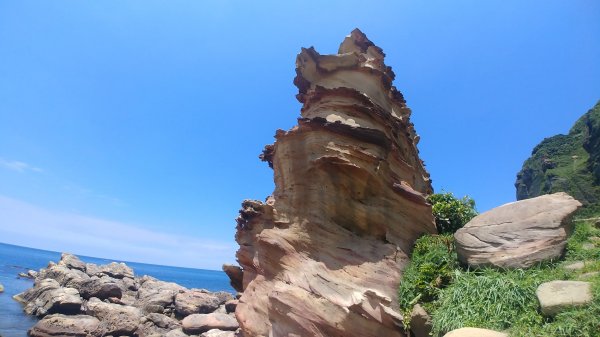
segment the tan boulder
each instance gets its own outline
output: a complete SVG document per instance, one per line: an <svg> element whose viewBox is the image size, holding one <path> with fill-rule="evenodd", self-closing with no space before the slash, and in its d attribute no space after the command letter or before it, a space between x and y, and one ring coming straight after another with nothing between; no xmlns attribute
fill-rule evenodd
<svg viewBox="0 0 600 337"><path fill-rule="evenodd" d="M234 285L242 287L243 293L234 311L245 336L295 336L396 337L405 336L403 318L398 312L397 291L403 268L407 263L415 240L422 235L436 232L431 207L424 197L432 191L431 182L417 151L418 137L410 120L411 113L402 95L392 84L395 74L384 63L384 53L356 29L342 43L337 54L321 55L313 48L303 49L297 58L295 83L299 90L297 97L303 105L298 125L287 131L277 130L275 143L266 147L261 157L274 171L275 191L265 202L244 200L238 219L236 239L240 246L236 256L241 268L225 267Z"/></svg>
<svg viewBox="0 0 600 337"><path fill-rule="evenodd" d="M589 303L593 300L591 289L591 285L589 282L577 281L559 281L545 282L539 286L536 291L536 294L540 303L542 314L549 316L553 316L565 309L577 306L581 306Z"/></svg>
<svg viewBox="0 0 600 337"><path fill-rule="evenodd" d="M526 268L542 261L559 258L563 253L570 230L570 217L582 204L564 192L560 192L549 195L544 195L503 205L481 214L474 218L462 228L455 233L456 245L458 257L461 262L473 267L491 266L505 268Z"/></svg>
<svg viewBox="0 0 600 337"><path fill-rule="evenodd" d="M119 336L124 335L130 335L138 329L142 315L141 311L138 308L103 302L96 298L91 298L86 305L86 314L96 317L102 322L103 332L107 335L115 335Z"/></svg>
<svg viewBox="0 0 600 337"><path fill-rule="evenodd" d="M214 329L235 331L239 326L239 325L235 318L230 315L221 313L212 313L210 314L193 314L186 317L181 322L183 331L188 334L196 334L206 332Z"/></svg>
<svg viewBox="0 0 600 337"><path fill-rule="evenodd" d="M85 315L78 315L70 316L59 314L51 315L45 317L29 330L28 336L33 337L55 337L59 336L64 337L99 337L103 335L100 326L100 322L97 318Z"/></svg>

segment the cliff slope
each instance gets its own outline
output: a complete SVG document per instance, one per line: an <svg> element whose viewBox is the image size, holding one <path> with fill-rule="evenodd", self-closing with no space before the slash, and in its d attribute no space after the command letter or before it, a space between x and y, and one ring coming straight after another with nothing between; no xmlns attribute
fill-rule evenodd
<svg viewBox="0 0 600 337"><path fill-rule="evenodd" d="M414 241L423 234L436 232L431 209L424 196L432 192L428 173L418 155L417 144L418 138L410 121L410 112L401 94L392 84L394 73L385 65L383 52L357 29L341 43L338 54L320 55L314 48L302 49L296 60L296 77L294 82L299 89L298 99L303 105L297 126L288 131L277 130L275 144L267 146L260 157L274 169L275 191L265 202L244 200L238 219L236 239L240 246L236 256L241 268L230 266L223 267L243 294L235 312L244 336L306 336L349 337L404 336L402 317L397 312L397 287Z"/></svg>
<svg viewBox="0 0 600 337"><path fill-rule="evenodd" d="M558 135L545 139L533 149L531 157L524 162L522 170L518 173L515 185L518 200L526 199L545 194L549 194L557 192L566 192L589 208L597 208L600 201L600 101L594 107L578 119L567 135Z"/></svg>

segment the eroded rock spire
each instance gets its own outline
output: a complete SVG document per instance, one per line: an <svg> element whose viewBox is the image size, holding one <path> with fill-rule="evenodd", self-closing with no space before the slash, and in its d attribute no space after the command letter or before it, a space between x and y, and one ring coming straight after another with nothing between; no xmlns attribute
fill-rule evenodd
<svg viewBox="0 0 600 337"><path fill-rule="evenodd" d="M297 126L288 131L277 131L275 144L267 146L261 156L274 169L275 191L265 202L244 200L238 219L236 239L240 246L236 255L241 269L229 266L226 270L243 292L235 313L245 336L333 336L356 337L404 336L402 317L397 311L397 287L414 241L423 234L436 232L430 206L426 203L425 196L432 192L429 176L419 158L417 147L418 138L410 121L410 112L401 94L392 84L394 72L384 64L384 52L372 42L357 28L341 44L337 55L321 55L313 48L303 49L297 58L295 83L299 90L297 97L303 105Z"/></svg>

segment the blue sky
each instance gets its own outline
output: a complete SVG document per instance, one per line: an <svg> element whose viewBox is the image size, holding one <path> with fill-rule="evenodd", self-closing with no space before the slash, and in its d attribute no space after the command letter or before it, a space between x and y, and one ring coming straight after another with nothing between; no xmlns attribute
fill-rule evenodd
<svg viewBox="0 0 600 337"><path fill-rule="evenodd" d="M295 57L301 47L313 46L322 53L334 53L345 35L357 26L388 54L386 61L398 75L395 83L413 111L412 119L421 138L419 148L437 189L474 197L481 212L515 199L514 179L523 162L542 138L566 132L575 120L600 100L600 3L596 1L317 1L151 1L0 1L0 214L0 242L102 257L218 270L223 262L234 262L234 219L243 198L263 199L273 191L272 171L256 158L266 144L272 143L275 130L292 128L300 112L293 83Z"/></svg>

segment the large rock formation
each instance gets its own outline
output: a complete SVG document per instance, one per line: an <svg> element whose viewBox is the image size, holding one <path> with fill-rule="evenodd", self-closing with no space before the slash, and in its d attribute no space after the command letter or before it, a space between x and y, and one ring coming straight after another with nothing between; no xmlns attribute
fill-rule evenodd
<svg viewBox="0 0 600 337"><path fill-rule="evenodd" d="M570 229L570 216L581 206L580 202L563 192L552 194L506 204L493 209L477 216L454 234L458 258L463 263L473 267L527 268L542 261L559 258L563 254Z"/></svg>
<svg viewBox="0 0 600 337"><path fill-rule="evenodd" d="M600 101L594 107L577 120L567 135L558 135L545 139L533 149L531 157L525 161L515 183L517 199L520 200L557 192L566 192L587 206L597 204L596 208L600 207Z"/></svg>
<svg viewBox="0 0 600 337"><path fill-rule="evenodd" d="M387 337L404 336L402 318L397 312L397 287L414 241L423 234L435 232L433 216L424 196L432 192L429 176L418 156L417 144L418 138L409 119L410 111L401 95L392 84L394 73L385 65L383 52L356 29L343 42L336 55L321 55L313 48L303 49L297 58L295 83L299 90L298 99L303 105L297 126L288 131L277 130L275 144L267 146L260 157L274 169L275 191L265 202L247 200L243 202L237 226L236 240L241 245L236 255L242 270L227 265L225 271L234 278L232 284L241 285L243 292L235 311L244 336L334 336Z"/></svg>

